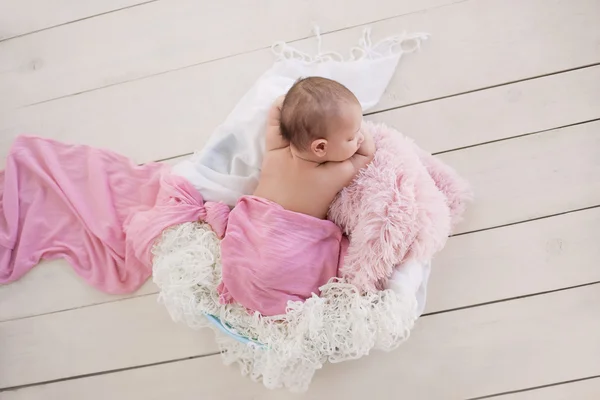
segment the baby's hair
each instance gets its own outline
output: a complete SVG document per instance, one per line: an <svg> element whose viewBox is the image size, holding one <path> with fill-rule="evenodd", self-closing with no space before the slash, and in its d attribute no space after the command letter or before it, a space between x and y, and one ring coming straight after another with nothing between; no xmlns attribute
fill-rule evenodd
<svg viewBox="0 0 600 400"><path fill-rule="evenodd" d="M297 80L286 95L281 110L281 118L280 127L282 137L295 147L302 150L307 149L314 140L326 138L327 133L327 126L331 119L337 115L341 106L351 104L361 105L354 94L342 84L332 80L320 77L308 77Z"/></svg>

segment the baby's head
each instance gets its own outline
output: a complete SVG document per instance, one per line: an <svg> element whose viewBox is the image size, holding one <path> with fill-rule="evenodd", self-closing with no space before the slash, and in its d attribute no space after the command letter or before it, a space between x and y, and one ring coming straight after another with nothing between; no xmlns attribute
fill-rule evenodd
<svg viewBox="0 0 600 400"><path fill-rule="evenodd" d="M311 160L322 162L331 161L344 161L356 153L364 138L361 132L362 120L362 110L359 102L352 92L340 83L329 79L318 77L309 77L297 81L286 94L281 110L281 135L289 142L293 149Z"/></svg>

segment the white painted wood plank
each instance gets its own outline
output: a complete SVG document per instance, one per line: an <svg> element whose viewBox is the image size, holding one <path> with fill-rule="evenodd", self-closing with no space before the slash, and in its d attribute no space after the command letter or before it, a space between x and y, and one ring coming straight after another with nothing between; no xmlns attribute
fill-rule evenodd
<svg viewBox="0 0 600 400"><path fill-rule="evenodd" d="M91 287L75 273L71 265L66 260L55 260L47 262L43 262L19 280L10 284L0 286L0 321L15 319L77 308L119 300L130 297L135 297L158 292L158 288L150 280L137 291L130 295L111 295L97 290Z"/></svg>
<svg viewBox="0 0 600 400"><path fill-rule="evenodd" d="M258 0L250 2L242 0L223 0L216 2L189 0L171 0L155 2L90 19L8 41L0 44L0 93L11 93L10 97L0 98L0 107L19 106L172 70L267 47L277 40L290 41L311 36L312 23L320 23L323 32L333 31L395 16L452 3L460 0L405 0L401 1L381 0L367 3L363 0L307 0L299 1Z"/></svg>
<svg viewBox="0 0 600 400"><path fill-rule="evenodd" d="M142 3L148 2L150 0L110 0L92 1L70 0L0 0L0 41L17 36L40 30L105 13Z"/></svg>
<svg viewBox="0 0 600 400"><path fill-rule="evenodd" d="M309 399L334 398L354 399L375 398L384 400L401 398L422 399L469 398L590 376L600 370L600 361L597 356L600 351L600 321L597 317L600 293L596 285L422 318L408 342L392 353L377 352L359 361L330 365L318 372L308 392L302 396L281 391L270 391L240 375L237 367L223 367L218 356L209 357L26 388L0 393L1 400L63 399L67 398L92 400L109 398L152 399L176 398L181 399L265 400L305 398Z"/></svg>
<svg viewBox="0 0 600 400"><path fill-rule="evenodd" d="M29 133L64 141L91 145L110 149L130 157L140 163L175 156L201 148L214 128L224 121L225 117L258 77L270 66L272 59L270 52L245 54L234 58L235 66L229 61L222 60L169 74L160 75L147 80L140 80L9 112L0 113L0 158L4 160L10 145L18 134Z"/></svg>
<svg viewBox="0 0 600 400"><path fill-rule="evenodd" d="M17 385L139 365L165 360L176 359L218 351L213 339L213 333L208 330L195 331L181 324L173 323L162 305L157 303L155 294L86 308L0 323L0 388Z"/></svg>
<svg viewBox="0 0 600 400"><path fill-rule="evenodd" d="M368 119L390 125L412 137L423 148L434 153L549 129L590 120L600 118L600 66L583 69L521 82L388 111L369 116Z"/></svg>
<svg viewBox="0 0 600 400"><path fill-rule="evenodd" d="M272 56L262 52L262 59L253 53L236 57L234 66L224 60L177 72L113 87L30 107L0 116L0 160L4 160L14 137L22 133L36 134L64 141L82 143L111 149L143 162L171 157L201 148L214 128L223 121L230 109L269 64ZM465 95L425 104L374 116L375 118L399 127L430 151L446 150L528 132L599 117L599 66L532 81ZM488 117L494 122L493 126L484 126ZM416 116L409 116L413 108ZM552 91L554 85L560 90ZM229 79L235 73L236 79Z"/></svg>
<svg viewBox="0 0 600 400"><path fill-rule="evenodd" d="M475 147L439 155L441 159L461 173L472 185L475 195L475 202L467 209L464 221L456 228L456 233L478 230L593 206L600 204L600 186L592 182L600 182L600 121L588 123Z"/></svg>
<svg viewBox="0 0 600 400"><path fill-rule="evenodd" d="M600 247L596 245L600 236L600 208L587 210L490 230L450 238L445 249L433 260L433 271L429 282L426 312L435 312L497 300L511 298L600 281L600 269L598 265L600 258Z"/></svg>
<svg viewBox="0 0 600 400"><path fill-rule="evenodd" d="M381 110L515 81L600 62L600 49L597 45L600 36L596 16L600 14L600 3L596 0L577 0L566 2L559 0L479 0L463 2L446 7L405 16L373 24L374 32L381 37L402 31L431 33L431 40L427 41L418 55L406 57L402 62L384 97L376 108ZM348 42L358 35L358 29L349 29L326 36L324 45L337 49L346 49ZM299 49L310 50L310 41L305 40L297 43Z"/></svg>
<svg viewBox="0 0 600 400"><path fill-rule="evenodd" d="M493 400L597 400L600 395L600 378L596 378L586 380L562 384L533 390L493 397Z"/></svg>

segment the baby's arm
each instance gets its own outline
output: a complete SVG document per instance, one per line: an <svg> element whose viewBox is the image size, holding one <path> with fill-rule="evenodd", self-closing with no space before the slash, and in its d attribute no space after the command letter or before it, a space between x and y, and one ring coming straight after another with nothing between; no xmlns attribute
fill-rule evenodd
<svg viewBox="0 0 600 400"><path fill-rule="evenodd" d="M350 161L354 167L356 172L365 167L373 160L374 156L376 150L374 141L372 136L369 132L363 131L364 139L361 145L357 151L350 159Z"/></svg>
<svg viewBox="0 0 600 400"><path fill-rule="evenodd" d="M266 151L281 149L289 146L289 144L281 135L280 127L281 111L281 107L285 96L281 96L274 102L269 111L267 119L266 138Z"/></svg>
<svg viewBox="0 0 600 400"><path fill-rule="evenodd" d="M359 171L366 166L373 160L375 151L375 145L372 137L369 133L365 132L363 142L355 154L347 160L342 162L333 162L327 163L332 175L332 180L338 187L337 191L350 184Z"/></svg>

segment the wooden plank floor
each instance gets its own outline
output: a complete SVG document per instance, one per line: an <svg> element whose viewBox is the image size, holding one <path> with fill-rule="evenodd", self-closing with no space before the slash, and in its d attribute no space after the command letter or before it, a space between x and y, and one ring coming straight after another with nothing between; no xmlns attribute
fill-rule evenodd
<svg viewBox="0 0 600 400"><path fill-rule="evenodd" d="M325 47L341 51L355 44L364 25L371 25L375 39L404 31L424 31L433 34L420 53L405 57L382 101L367 118L393 125L456 169L473 183L476 199L456 233L434 261L427 307L408 342L392 353L377 352L360 361L325 366L304 396L269 390L240 376L238 368L223 366L211 333L172 323L165 309L156 303L157 288L150 282L130 296L109 296L86 286L62 260L44 263L16 283L0 287L0 400L44 399L308 399L431 399L572 400L600 398L600 162L600 0L296 0L285 2L275 0L202 2L193 0L21 1L0 0L0 160L2 164L15 135L26 132L65 141L100 146L120 152L140 162L168 159L172 162L200 147L252 83L273 62L268 45L284 39L309 52L315 50L315 39L309 37L313 22L321 25Z"/></svg>

